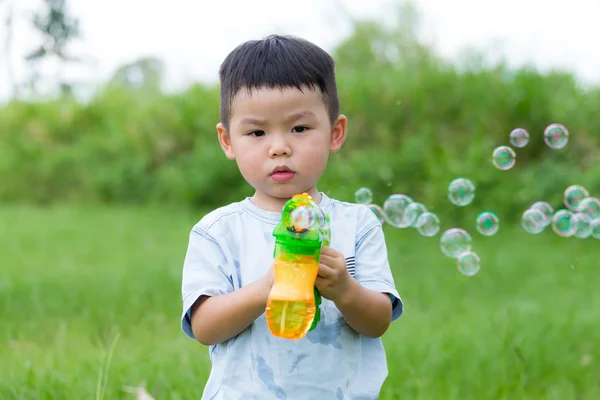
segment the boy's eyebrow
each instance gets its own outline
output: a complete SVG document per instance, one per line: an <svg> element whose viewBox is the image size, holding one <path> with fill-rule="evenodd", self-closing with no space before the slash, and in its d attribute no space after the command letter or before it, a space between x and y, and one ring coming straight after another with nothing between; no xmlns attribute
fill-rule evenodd
<svg viewBox="0 0 600 400"><path fill-rule="evenodd" d="M261 125L265 123L265 120L257 118L249 117L245 117L241 119L240 124L241 125L249 124L256 125Z"/></svg>
<svg viewBox="0 0 600 400"><path fill-rule="evenodd" d="M304 110L306 111L302 111L289 115L286 119L286 121L295 121L303 117L315 117L315 115L312 111L308 110Z"/></svg>
<svg viewBox="0 0 600 400"><path fill-rule="evenodd" d="M286 118L286 122L292 122L297 120L303 117L315 117L315 114L309 110L301 111L290 115ZM262 125L266 123L266 120L258 118L252 117L245 117L240 120L240 125L250 124L257 125Z"/></svg>

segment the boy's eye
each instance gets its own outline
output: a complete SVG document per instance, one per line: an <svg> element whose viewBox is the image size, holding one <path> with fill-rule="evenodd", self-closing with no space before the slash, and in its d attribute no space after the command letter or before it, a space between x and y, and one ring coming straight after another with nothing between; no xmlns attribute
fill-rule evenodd
<svg viewBox="0 0 600 400"><path fill-rule="evenodd" d="M264 131L260 130L256 130L258 131L253 131L249 133L250 136L259 137L263 136L265 134Z"/></svg>
<svg viewBox="0 0 600 400"><path fill-rule="evenodd" d="M291 130L297 133L302 133L308 130L309 128L305 126L296 126Z"/></svg>

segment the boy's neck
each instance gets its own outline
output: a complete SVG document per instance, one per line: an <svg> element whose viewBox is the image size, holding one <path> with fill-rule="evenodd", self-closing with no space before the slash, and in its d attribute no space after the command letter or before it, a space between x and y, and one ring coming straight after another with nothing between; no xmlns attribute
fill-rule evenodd
<svg viewBox="0 0 600 400"><path fill-rule="evenodd" d="M265 211L274 212L280 213L285 205L291 198L275 198L264 194L257 191L250 199L255 206ZM318 205L322 199L322 194L318 191L316 187L311 188L313 189L306 191L313 199Z"/></svg>

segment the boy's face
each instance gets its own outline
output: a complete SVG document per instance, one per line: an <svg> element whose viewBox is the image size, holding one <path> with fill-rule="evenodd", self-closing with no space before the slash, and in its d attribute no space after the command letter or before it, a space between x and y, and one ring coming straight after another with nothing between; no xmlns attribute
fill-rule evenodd
<svg viewBox="0 0 600 400"><path fill-rule="evenodd" d="M222 123L217 125L218 137L223 150L228 158L236 160L241 173L245 180L256 189L253 200L258 207L273 211L280 211L286 201L296 194L305 192L311 195L316 201L320 201L316 185L327 164L329 152L337 152L345 140L347 123L345 116L340 116L332 126L320 92L306 88L302 91L295 88L273 89L256 89L250 93L244 88L236 94L231 107L229 129L228 133Z"/></svg>

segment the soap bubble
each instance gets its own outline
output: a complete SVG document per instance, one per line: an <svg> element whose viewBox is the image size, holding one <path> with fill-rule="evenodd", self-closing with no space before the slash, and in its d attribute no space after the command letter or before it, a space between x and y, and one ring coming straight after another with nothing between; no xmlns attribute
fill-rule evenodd
<svg viewBox="0 0 600 400"><path fill-rule="evenodd" d="M579 211L580 203L589 196L588 191L583 187L579 185L570 185L564 192L564 203L566 207L572 211Z"/></svg>
<svg viewBox="0 0 600 400"><path fill-rule="evenodd" d="M492 212L487 211L479 214L476 219L476 228L479 233L485 236L493 236L498 232L499 228L499 218Z"/></svg>
<svg viewBox="0 0 600 400"><path fill-rule="evenodd" d="M369 204L371 203L373 198L373 194L371 190L370 189L365 187L360 187L355 193L355 199L357 203L362 204Z"/></svg>
<svg viewBox="0 0 600 400"><path fill-rule="evenodd" d="M600 239L600 220L597 220L592 223L591 230L592 237L596 239Z"/></svg>
<svg viewBox="0 0 600 400"><path fill-rule="evenodd" d="M596 222L595 221L600 219L600 200L592 197L588 197L580 202L579 207L579 211L588 215L592 221Z"/></svg>
<svg viewBox="0 0 600 400"><path fill-rule="evenodd" d="M465 178L457 178L450 183L448 189L448 197L451 202L455 205L460 206L465 206L471 203L475 196L475 185L469 180Z"/></svg>
<svg viewBox="0 0 600 400"><path fill-rule="evenodd" d="M502 170L508 170L512 168L516 162L516 153L511 147L507 146L500 146L493 150L492 156L492 160L495 167Z"/></svg>
<svg viewBox="0 0 600 400"><path fill-rule="evenodd" d="M385 220L385 215L383 209L379 206L375 204L369 204L368 207L375 215L379 220L381 224L383 224Z"/></svg>
<svg viewBox="0 0 600 400"><path fill-rule="evenodd" d="M305 230L309 228L313 222L315 218L315 213L312 207L306 206L299 206L291 211L291 220L293 227L297 230Z"/></svg>
<svg viewBox="0 0 600 400"><path fill-rule="evenodd" d="M422 203L416 202L411 202L407 207L405 212L406 222L411 224L409 225L415 227L419 218L423 213L427 211L427 209Z"/></svg>
<svg viewBox="0 0 600 400"><path fill-rule="evenodd" d="M317 206L318 207L311 208L312 215L313 219L313 224L316 228L321 229L325 228L329 222L329 218L321 208Z"/></svg>
<svg viewBox="0 0 600 400"><path fill-rule="evenodd" d="M575 227L575 231L574 236L580 239L585 239L591 236L592 232L592 219L587 214L580 212L573 214L572 220Z"/></svg>
<svg viewBox="0 0 600 400"><path fill-rule="evenodd" d="M543 231L546 226L546 219L543 213L539 209L535 208L531 208L522 213L521 224L525 231L532 234L537 234Z"/></svg>
<svg viewBox="0 0 600 400"><path fill-rule="evenodd" d="M316 208L312 210L314 215L314 219L313 226L317 228L320 232L323 243L325 246L329 246L330 241L331 237L330 220L329 215L324 212L320 207L316 207Z"/></svg>
<svg viewBox="0 0 600 400"><path fill-rule="evenodd" d="M464 253L471 250L471 245L472 241L471 237L465 230L458 228L451 228L443 233L440 240L441 248L442 252L448 257L453 258L458 258L460 254Z"/></svg>
<svg viewBox="0 0 600 400"><path fill-rule="evenodd" d="M386 222L395 227L400 228L405 228L411 225L411 223L407 222L406 213L406 209L409 204L413 202L411 198L403 194L393 194L388 197L385 201L383 207Z"/></svg>
<svg viewBox="0 0 600 400"><path fill-rule="evenodd" d="M480 267L480 257L476 253L469 251L463 253L458 256L457 265L458 269L460 273L466 276L473 276L479 271Z"/></svg>
<svg viewBox="0 0 600 400"><path fill-rule="evenodd" d="M519 128L517 128L512 131L511 131L509 136L511 145L517 148L521 148L526 146L528 144L529 140L529 134L525 129Z"/></svg>
<svg viewBox="0 0 600 400"><path fill-rule="evenodd" d="M556 234L562 237L569 237L574 235L576 231L576 227L573 221L573 214L571 210L562 209L555 212L553 216L552 223L552 228Z"/></svg>
<svg viewBox="0 0 600 400"><path fill-rule="evenodd" d="M529 208L539 210L544 216L545 221L543 225L548 226L552 221L553 211L554 213L553 207L548 203L543 201L539 201L535 203Z"/></svg>
<svg viewBox="0 0 600 400"><path fill-rule="evenodd" d="M430 212L423 212L420 216L415 224L418 231L421 235L427 237L431 237L436 235L440 229L440 221L438 217L434 214Z"/></svg>
<svg viewBox="0 0 600 400"><path fill-rule="evenodd" d="M569 137L569 133L567 129L562 125L554 123L550 125L545 129L544 134L544 138L545 142L550 148L555 149L560 149L565 147L568 142Z"/></svg>

